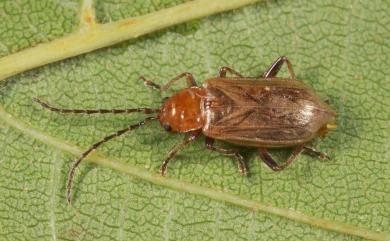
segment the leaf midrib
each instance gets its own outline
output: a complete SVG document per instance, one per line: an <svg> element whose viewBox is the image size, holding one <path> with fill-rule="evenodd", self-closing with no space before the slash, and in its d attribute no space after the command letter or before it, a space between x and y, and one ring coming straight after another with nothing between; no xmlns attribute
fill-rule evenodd
<svg viewBox="0 0 390 241"><path fill-rule="evenodd" d="M279 208L256 201L237 195L210 188L197 185L176 179L164 177L149 172L132 165L127 164L119 159L101 155L95 152L86 158L87 161L95 163L102 166L126 173L132 176L154 184L160 186L166 187L170 189L183 192L206 197L218 201L232 204L240 207L278 216L314 226L322 229L361 237L372 240L390 240L390 234L375 231L335 221L309 216L295 210ZM0 118L7 125L45 144L53 147L61 151L67 152L76 156L81 155L82 150L78 147L33 128L30 124L13 116L9 113L0 105Z"/></svg>

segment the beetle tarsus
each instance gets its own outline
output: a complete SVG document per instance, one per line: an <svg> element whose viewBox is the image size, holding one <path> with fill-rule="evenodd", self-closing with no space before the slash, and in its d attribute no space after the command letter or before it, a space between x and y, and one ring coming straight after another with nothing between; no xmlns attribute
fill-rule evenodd
<svg viewBox="0 0 390 241"><path fill-rule="evenodd" d="M167 166L169 161L170 160L166 161L168 160L165 160L162 165L160 169L160 172L161 176L165 176L167 172Z"/></svg>
<svg viewBox="0 0 390 241"><path fill-rule="evenodd" d="M247 171L245 163L243 160L244 159L238 159L238 165L240 172L241 175L243 176L247 176Z"/></svg>
<svg viewBox="0 0 390 241"><path fill-rule="evenodd" d="M144 76L140 76L140 78L143 82L146 87L152 88L157 90L161 90L161 86L157 84L150 80L147 80Z"/></svg>
<svg viewBox="0 0 390 241"><path fill-rule="evenodd" d="M247 174L247 170L244 160L243 156L236 151L234 154L235 159L237 160L238 166L240 173L242 176L246 176ZM233 149L232 151L234 151Z"/></svg>
<svg viewBox="0 0 390 241"><path fill-rule="evenodd" d="M328 154L327 154L324 152L322 152L310 146L306 146L305 145L304 150L305 153L315 157L319 158L323 160L328 159L326 160L331 160L331 159Z"/></svg>

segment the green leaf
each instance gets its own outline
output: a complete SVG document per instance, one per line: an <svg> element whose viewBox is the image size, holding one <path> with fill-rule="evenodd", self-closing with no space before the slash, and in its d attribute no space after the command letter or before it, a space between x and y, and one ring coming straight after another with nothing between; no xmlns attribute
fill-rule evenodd
<svg viewBox="0 0 390 241"><path fill-rule="evenodd" d="M349 1L287 1L260 3L230 12L185 23L147 36L46 66L8 78L0 84L0 240L287 240L359 240L363 238L390 240L390 157L389 146L390 61L387 55L390 50L389 3L383 0L365 2ZM55 106L81 108L113 108L147 106L158 107L163 96L145 87L139 79L140 74L159 83L165 83L178 74L187 71L193 73L199 83L216 75L220 66L230 66L247 76L259 75L279 55L289 55L299 79L312 86L324 100L328 98L336 111L338 128L326 138L315 142L315 146L333 156L333 161L322 162L302 154L291 167L280 173L274 173L260 161L254 150L244 149L250 171L250 177L241 177L234 162L228 158L205 150L202 139L187 147L169 165L168 176L163 178L158 175L160 165L169 150L183 138L179 135L168 134L156 123L105 144L78 169L74 184L74 203L68 207L65 198L65 185L69 169L79 153L103 137L143 118L142 114L89 116L52 113L34 104L30 98L39 96ZM5 56L28 47L56 39L78 30L80 2L76 1L0 1L0 56ZM96 6L97 22L111 22L176 5L186 1L161 0L135 1L97 1ZM275 150L274 155L282 159L284 153Z"/></svg>

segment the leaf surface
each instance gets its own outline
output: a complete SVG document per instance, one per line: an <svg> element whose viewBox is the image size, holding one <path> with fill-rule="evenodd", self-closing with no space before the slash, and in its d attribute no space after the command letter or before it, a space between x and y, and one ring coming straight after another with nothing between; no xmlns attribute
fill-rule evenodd
<svg viewBox="0 0 390 241"><path fill-rule="evenodd" d="M42 67L10 78L0 84L0 104L6 113L44 136L56 138L65 145L75 145L83 149L110 133L142 119L142 114L89 116L51 113L32 103L31 98L38 96L57 106L80 108L113 108L147 106L159 106L163 97L173 93L160 94L145 87L139 79L141 75L158 83L165 83L178 74L187 71L193 73L198 83L217 75L220 66L229 66L248 76L260 75L280 54L291 58L297 77L313 87L323 99L329 99L333 108L337 111L337 129L323 140L315 142L315 146L333 156L333 161L322 162L302 154L291 167L280 173L271 172L250 149L243 150L250 170L250 177L241 178L234 161L204 149L203 139L189 146L170 162L167 179L211 189L287 210L295 210L310 216L352 225L374 231L390 234L390 159L389 146L390 61L386 53L390 52L389 3L383 0L365 2L347 1L300 1L270 1L250 6L231 12L190 22L88 54ZM65 201L65 185L69 168L77 157L57 145L50 145L34 138L28 133L9 124L5 118L0 118L0 240L287 240L359 240L359 237L334 232L293 221L286 217L281 217L242 208L225 201L169 189L144 179L134 178L120 171L85 162L77 172L74 185L74 203L69 207ZM57 38L77 30L79 1L0 1L0 56L5 56L21 49ZM100 155L120 161L125 165L156 174L167 152L183 137L165 133L156 123L105 144L99 150ZM107 22L140 15L181 3L186 1L121 1L96 2L97 21ZM284 152L274 151L274 155L279 158L286 157ZM185 85L176 85L176 90Z"/></svg>

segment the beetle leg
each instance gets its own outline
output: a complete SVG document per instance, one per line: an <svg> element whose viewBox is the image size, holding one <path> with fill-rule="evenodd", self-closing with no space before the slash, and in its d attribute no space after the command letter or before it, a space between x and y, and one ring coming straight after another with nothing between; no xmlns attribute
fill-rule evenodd
<svg viewBox="0 0 390 241"><path fill-rule="evenodd" d="M169 152L167 157L163 162L160 169L161 175L163 175L164 176L166 174L167 166L169 162L177 153L179 151L185 147L185 146L193 141L198 137L200 136L201 132L202 131L195 131L188 133L188 134L181 143L178 144Z"/></svg>
<svg viewBox="0 0 390 241"><path fill-rule="evenodd" d="M220 68L219 72L219 76L222 77L226 77L226 73L229 72L229 73L238 77L244 78L243 77L240 73L229 67L223 66L225 67Z"/></svg>
<svg viewBox="0 0 390 241"><path fill-rule="evenodd" d="M237 161L238 165L241 175L246 175L247 173L247 171L245 163L242 156L238 151L231 149L226 149L218 147L215 147L214 144L215 139L214 139L207 137L205 143L206 141L206 146L209 150L218 152L224 155L234 157Z"/></svg>
<svg viewBox="0 0 390 241"><path fill-rule="evenodd" d="M162 86L161 90L166 90L170 88L174 83L180 79L185 78L186 78L187 83L188 87L198 86L192 74L187 72L185 72L177 76L168 82L166 85Z"/></svg>
<svg viewBox="0 0 390 241"><path fill-rule="evenodd" d="M291 164L302 151L303 151L304 146L303 144L296 147L288 158L284 163L280 164L276 163L265 148L259 148L259 154L262 160L274 171L280 171L282 170Z"/></svg>
<svg viewBox="0 0 390 241"><path fill-rule="evenodd" d="M304 152L308 154L319 158L323 160L326 159L330 160L330 157L325 153L315 149L315 148L308 146L304 146Z"/></svg>
<svg viewBox="0 0 390 241"><path fill-rule="evenodd" d="M280 70L283 64L286 63L290 74L291 79L296 79L296 76L293 70L292 64L286 56L281 56L265 71L261 77L266 78L270 78L275 77Z"/></svg>
<svg viewBox="0 0 390 241"><path fill-rule="evenodd" d="M161 91L165 91L169 89L174 83L180 79L185 78L186 78L187 83L188 87L197 86L197 84L191 73L185 72L177 76L171 80L166 84L162 86L159 85L151 81L146 79L142 76L139 78L144 81L145 86L153 88Z"/></svg>

